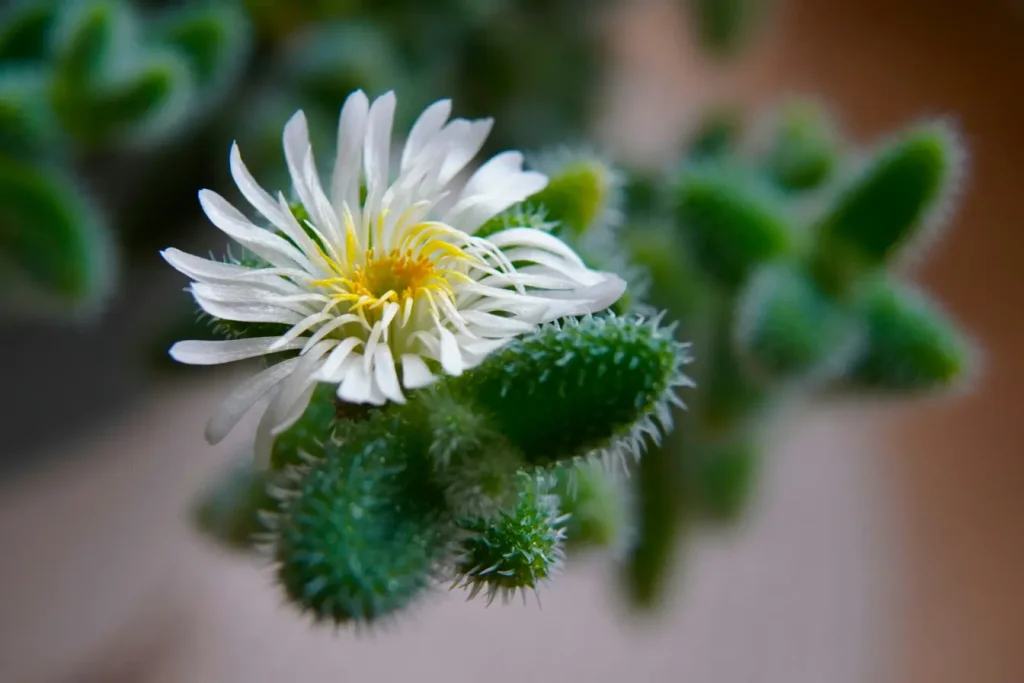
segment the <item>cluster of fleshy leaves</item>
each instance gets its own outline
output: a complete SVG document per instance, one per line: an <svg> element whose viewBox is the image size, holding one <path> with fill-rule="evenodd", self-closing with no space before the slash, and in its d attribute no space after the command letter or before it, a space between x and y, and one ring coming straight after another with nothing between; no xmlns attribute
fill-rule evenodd
<svg viewBox="0 0 1024 683"><path fill-rule="evenodd" d="M766 429L788 406L845 395L873 400L911 399L949 391L970 376L977 356L971 344L938 304L907 279L907 271L936 240L950 219L966 156L955 129L946 121L920 121L867 148L846 140L833 118L819 104L803 99L789 101L750 123L726 108L713 113L690 138L677 163L659 171L635 171L627 180L624 234L632 256L650 274L650 302L665 309L694 348L693 376L698 387L670 438L642 458L637 478L640 517L624 583L637 605L654 605L661 597L683 534L695 523L726 523L742 517L755 490Z"/></svg>
<svg viewBox="0 0 1024 683"><path fill-rule="evenodd" d="M277 441L271 473L258 475L245 467L226 477L201 506L203 527L230 545L266 544L290 598L321 618L362 623L390 614L441 578L491 599L534 587L557 571L566 552L596 547L613 550L622 565L623 589L636 607L657 606L688 530L696 524L735 522L746 509L756 484L766 427L790 405L816 397L914 398L944 391L962 382L973 366L974 349L939 307L899 272L936 238L960 179L964 155L953 129L942 121L915 124L865 150L842 138L834 121L816 104L787 102L745 131L740 118L718 113L691 137L677 164L660 171L618 168L594 153L565 151L537 156L532 162L551 178L545 190L482 226L484 235L514 224L550 231L574 247L592 267L618 270L630 284L627 295L606 315L546 327L511 344L462 377L446 379L405 405L366 411L338 405L328 392L316 397L308 413ZM679 370L694 355L684 410L673 389L689 382ZM324 554L309 544L316 536L331 537L335 554ZM400 558L390 584L382 573L389 552ZM360 593L357 586L395 586L397 594ZM402 533L383 534L370 510Z"/></svg>
<svg viewBox="0 0 1024 683"><path fill-rule="evenodd" d="M677 389L687 383L681 368L689 359L686 347L656 320L610 314L548 324L511 342L473 369L413 393L407 403L376 408L340 404L330 385L319 386L303 418L276 440L269 468L260 471L248 464L233 467L197 508L200 527L229 547L264 551L275 566L277 579L290 601L319 621L368 626L392 617L443 581L491 600L534 590L561 570L577 490L591 491L595 468L607 478L667 432Z"/></svg>
<svg viewBox="0 0 1024 683"><path fill-rule="evenodd" d="M123 202L142 184L155 179L141 169L155 162L152 150L172 139L178 139L211 114L238 75L248 52L248 28L242 15L228 3L208 3L183 9L143 13L117 0L21 1L0 9L0 215L0 275L17 296L4 297L9 314L87 314L100 310L117 283L118 255L113 230L119 217L108 214L118 207L105 196L113 195Z"/></svg>

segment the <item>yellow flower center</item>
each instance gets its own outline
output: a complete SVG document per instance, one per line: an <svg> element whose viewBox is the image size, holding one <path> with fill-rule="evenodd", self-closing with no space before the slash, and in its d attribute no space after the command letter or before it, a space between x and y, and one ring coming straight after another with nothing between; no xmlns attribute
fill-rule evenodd
<svg viewBox="0 0 1024 683"><path fill-rule="evenodd" d="M389 302L396 304L404 311L402 319L407 321L416 302L422 299L427 302L435 319L440 316L438 301L448 302L449 308L454 305L455 294L453 282L473 280L453 265L477 260L466 252L441 238L454 232L446 226L435 223L422 223L411 227L395 249L382 253L371 247L358 258L358 242L353 225L349 222L346 232L346 259L342 264L320 249L320 254L331 269L331 277L317 280L312 284L329 290L331 299L328 309L344 304L340 312L355 313L364 317L368 313L380 309Z"/></svg>
<svg viewBox="0 0 1024 683"><path fill-rule="evenodd" d="M365 265L356 266L351 278L351 294L356 296L370 307L376 307L388 301L402 304L409 299L414 299L421 290L433 288L450 291L450 286L444 278L439 276L431 260L425 256L415 257L408 252L401 252L396 249L385 255L378 257L371 248L367 253Z"/></svg>

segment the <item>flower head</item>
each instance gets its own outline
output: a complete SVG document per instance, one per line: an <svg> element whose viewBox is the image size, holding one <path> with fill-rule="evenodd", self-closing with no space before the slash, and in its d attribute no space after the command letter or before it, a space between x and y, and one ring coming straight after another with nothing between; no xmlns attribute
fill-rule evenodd
<svg viewBox="0 0 1024 683"><path fill-rule="evenodd" d="M273 438L300 418L318 381L336 384L339 399L353 403L404 402L404 391L428 385L440 373L458 375L513 338L553 319L603 310L621 297L625 284L616 276L589 270L569 247L543 230L514 226L482 239L473 234L486 221L546 187L546 176L522 168L523 155L512 150L492 157L465 179L463 174L489 134L492 120L450 119L451 101L438 101L424 111L410 130L399 157L392 158L391 137L396 98L390 92L372 102L359 90L347 98L340 115L335 163L328 188L321 185L303 113L298 111L285 126L283 144L296 202L261 189L244 165L237 144L231 149L230 168L239 190L261 219L256 224L211 189L199 192L200 203L211 222L255 257L242 263L210 261L171 248L162 252L168 263L192 279L191 291L201 309L215 318L243 323L280 324L281 335L222 341L183 341L170 350L176 361L193 364L217 364L287 351L299 353L274 364L236 389L207 425L207 440L219 442L250 407L268 393L273 396L257 432L257 459L266 461Z"/></svg>

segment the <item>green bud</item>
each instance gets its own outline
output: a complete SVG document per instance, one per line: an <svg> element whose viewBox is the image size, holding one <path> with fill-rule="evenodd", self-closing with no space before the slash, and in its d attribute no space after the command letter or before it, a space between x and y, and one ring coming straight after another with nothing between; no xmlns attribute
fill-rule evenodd
<svg viewBox="0 0 1024 683"><path fill-rule="evenodd" d="M786 104L778 111L775 136L767 161L769 172L777 184L786 190L797 191L813 189L822 185L829 177L835 168L838 158L837 136L831 121L822 107L813 102L797 101Z"/></svg>
<svg viewBox="0 0 1024 683"><path fill-rule="evenodd" d="M566 518L558 512L558 496L552 495L553 477L548 474L519 474L517 502L511 511L504 511L491 518L461 518L457 524L469 536L462 544L461 554L456 563L456 585L470 590L470 598L484 592L489 603L500 594L506 602L518 592L533 590L560 570L564 559L563 545Z"/></svg>
<svg viewBox="0 0 1024 683"><path fill-rule="evenodd" d="M674 183L675 219L697 263L716 280L730 287L739 286L753 269L762 263L790 253L794 245L793 234L778 198L767 188L761 186L743 172L725 167L703 166L684 170Z"/></svg>
<svg viewBox="0 0 1024 683"><path fill-rule="evenodd" d="M738 301L734 337L738 355L759 378L769 381L820 380L834 376L843 370L857 351L862 340L861 328L856 317L824 294L811 279L798 269L784 264L765 266L754 276Z"/></svg>
<svg viewBox="0 0 1024 683"><path fill-rule="evenodd" d="M843 191L817 223L816 274L825 286L841 290L861 275L889 264L912 243L926 240L927 227L937 225L936 219L943 217L944 200L959 172L963 154L956 136L950 128L940 122L912 127L877 154Z"/></svg>
<svg viewBox="0 0 1024 683"><path fill-rule="evenodd" d="M622 550L628 545L632 522L628 489L622 476L598 461L585 461L571 465L565 465L556 467L557 485L556 492L562 503L561 508L568 515L567 542L570 547L595 547Z"/></svg>
<svg viewBox="0 0 1024 683"><path fill-rule="evenodd" d="M254 548L269 531L262 519L264 513L279 513L279 501L272 496L268 486L271 476L268 471L255 469L251 457L245 457L225 471L212 487L202 495L194 511L195 521L198 529L227 548L246 551Z"/></svg>
<svg viewBox="0 0 1024 683"><path fill-rule="evenodd" d="M342 442L329 444L324 458L297 477L292 494L286 498L276 523L274 550L278 578L289 598L319 621L360 624L376 622L411 604L437 577L438 566L450 549L450 522L446 522L443 492L425 475L425 443L400 417L379 418L363 423Z"/></svg>
<svg viewBox="0 0 1024 683"><path fill-rule="evenodd" d="M687 347L675 341L670 330L638 318L603 317L569 321L561 327L552 324L516 340L488 357L481 365L452 384L490 417L496 430L524 453L527 462L538 467L583 456L595 450L617 456L628 451L638 456L643 447L644 434L658 436L656 421L666 430L670 421L670 404L677 403L676 388L689 382L680 369L689 359Z"/></svg>
<svg viewBox="0 0 1024 683"><path fill-rule="evenodd" d="M560 223L559 233L569 239L580 237L599 226L607 226L617 220L620 208L620 182L614 169L596 157L578 154L543 162L537 165L548 175L549 181L545 188L530 198L528 202L545 207L549 219Z"/></svg>
<svg viewBox="0 0 1024 683"><path fill-rule="evenodd" d="M896 281L877 281L867 289L860 304L867 326L867 342L864 350L851 369L848 379L853 386L872 391L887 393L912 393L945 389L960 381L971 369L974 359L973 349L956 326L936 305L910 286Z"/></svg>

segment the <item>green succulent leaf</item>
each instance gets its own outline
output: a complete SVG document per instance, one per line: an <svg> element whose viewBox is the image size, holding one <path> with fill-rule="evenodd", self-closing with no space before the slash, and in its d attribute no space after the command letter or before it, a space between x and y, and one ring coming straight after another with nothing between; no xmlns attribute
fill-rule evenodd
<svg viewBox="0 0 1024 683"><path fill-rule="evenodd" d="M499 512L496 517L465 517L458 520L458 527L469 536L461 545L461 551L456 563L456 585L470 589L470 598L485 592L489 603L500 595L506 601L517 593L536 589L541 582L551 578L562 566L564 558L565 517L558 511L558 497L552 494L555 479L548 473L532 474L520 473L517 489L518 497L513 510Z"/></svg>
<svg viewBox="0 0 1024 683"><path fill-rule="evenodd" d="M940 308L911 286L892 280L880 280L868 288L859 304L867 326L867 341L863 353L855 360L847 378L854 388L887 394L910 394L941 390L953 386L973 369L975 351L957 327Z"/></svg>
<svg viewBox="0 0 1024 683"><path fill-rule="evenodd" d="M734 152L737 141L743 131L743 118L740 110L730 106L719 106L708 111L699 122L689 139L686 154L690 161L706 161L727 157Z"/></svg>
<svg viewBox="0 0 1024 683"><path fill-rule="evenodd" d="M738 304L734 332L734 341L738 355L757 376L767 381L822 380L836 376L851 362L861 343L861 327L856 316L820 290L814 281L798 268L785 264L765 266L753 277Z"/></svg>
<svg viewBox="0 0 1024 683"><path fill-rule="evenodd" d="M37 65L11 65L0 70L0 152L22 157L29 157L45 151L47 146L57 138L58 129L47 102L47 88L49 73L45 67Z"/></svg>
<svg viewBox="0 0 1024 683"><path fill-rule="evenodd" d="M691 11L699 44L710 54L721 57L729 57L734 55L749 42L763 19L768 0L686 0Z"/></svg>
<svg viewBox="0 0 1024 683"><path fill-rule="evenodd" d="M11 292L21 292L8 298L9 305L23 305L17 312L38 314L41 309L62 313L74 312L93 313L106 299L110 292L116 266L113 244L97 212L83 193L61 174L54 170L0 157L0 272Z"/></svg>
<svg viewBox="0 0 1024 683"><path fill-rule="evenodd" d="M555 490L561 502L561 508L568 516L566 534L568 547L573 548L593 547L620 550L626 547L630 539L631 525L633 521L628 488L623 476L598 461L587 461L568 465L559 465L555 470L557 481Z"/></svg>
<svg viewBox="0 0 1024 683"><path fill-rule="evenodd" d="M622 569L623 589L633 608L644 612L657 609L667 588L679 551L681 536L687 529L685 497L685 480L681 471L677 440L673 438L670 442L648 451L640 461L636 479L638 483L637 504L637 527L634 540Z"/></svg>
<svg viewBox="0 0 1024 683"><path fill-rule="evenodd" d="M243 65L250 47L250 28L246 16L240 11L235 3L221 0L177 11L162 20L156 27L156 37L161 41L179 50L186 58L198 84L203 87L214 86L222 88L234 77Z"/></svg>
<svg viewBox="0 0 1024 683"><path fill-rule="evenodd" d="M718 164L710 165L701 164L683 170L674 185L674 206L676 223L699 266L716 280L730 287L739 286L754 269L763 263L791 253L794 247L794 236L780 199L744 172Z"/></svg>
<svg viewBox="0 0 1024 683"><path fill-rule="evenodd" d="M822 107L814 102L800 100L787 103L776 113L777 121L775 135L767 161L768 169L774 180L781 187L790 191L803 191L818 188L829 179L838 162L838 140L832 122Z"/></svg>
<svg viewBox="0 0 1024 683"><path fill-rule="evenodd" d="M629 452L639 454L645 434L657 435L655 420L666 429L677 387L688 382L680 368L688 359L687 348L674 340L670 330L638 318L595 317L546 327L513 341L453 384L454 390L489 415L496 430L523 452L529 464L542 466L579 457L598 449L614 455Z"/></svg>
<svg viewBox="0 0 1024 683"><path fill-rule="evenodd" d="M759 472L760 451L754 443L741 440L733 443L713 445L703 449L696 449L688 455L688 462L693 471L692 480L695 489L694 498L702 514L711 519L726 522L734 522L742 515L753 493Z"/></svg>
<svg viewBox="0 0 1024 683"><path fill-rule="evenodd" d="M879 152L843 190L836 201L824 214L815 227L817 238L816 255L818 274L824 285L844 291L847 284L868 273L889 264L915 242L928 241L929 229L936 227L944 211L947 195L955 186L963 155L956 136L948 126L940 123L928 123L911 128Z"/></svg>
<svg viewBox="0 0 1024 683"><path fill-rule="evenodd" d="M440 561L450 553L452 527L446 512L443 492L425 472L425 442L399 418L380 419L364 422L357 431L339 443L330 443L324 458L305 471L297 470L292 492L286 496L274 529L274 558L278 564L277 577L290 599L318 620L340 624L374 624L411 604L436 578Z"/></svg>
<svg viewBox="0 0 1024 683"><path fill-rule="evenodd" d="M45 59L47 52L50 33L56 12L57 3L53 0L22 0L10 4L0 12L0 63L12 63L18 61L35 61Z"/></svg>

